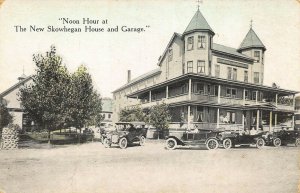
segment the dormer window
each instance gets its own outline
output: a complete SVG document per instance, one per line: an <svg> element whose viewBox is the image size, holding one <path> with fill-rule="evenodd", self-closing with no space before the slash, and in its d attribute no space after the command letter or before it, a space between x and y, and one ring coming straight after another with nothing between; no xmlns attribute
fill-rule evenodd
<svg viewBox="0 0 300 193"><path fill-rule="evenodd" d="M172 61L173 55L173 49L171 48L169 48L168 53L168 60L169 62Z"/></svg>
<svg viewBox="0 0 300 193"><path fill-rule="evenodd" d="M257 62L260 62L260 51L254 51L254 56Z"/></svg>
<svg viewBox="0 0 300 193"><path fill-rule="evenodd" d="M187 42L187 50L193 50L194 42L194 37L192 36L190 37L188 37Z"/></svg>
<svg viewBox="0 0 300 193"><path fill-rule="evenodd" d="M198 38L198 49L204 49L206 46L206 37L201 35L199 35Z"/></svg>

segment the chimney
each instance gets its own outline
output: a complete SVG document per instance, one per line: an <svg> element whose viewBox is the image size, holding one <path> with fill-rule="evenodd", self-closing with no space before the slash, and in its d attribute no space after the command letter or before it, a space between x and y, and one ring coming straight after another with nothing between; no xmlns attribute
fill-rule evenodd
<svg viewBox="0 0 300 193"><path fill-rule="evenodd" d="M131 70L128 70L127 82L128 84L131 80Z"/></svg>

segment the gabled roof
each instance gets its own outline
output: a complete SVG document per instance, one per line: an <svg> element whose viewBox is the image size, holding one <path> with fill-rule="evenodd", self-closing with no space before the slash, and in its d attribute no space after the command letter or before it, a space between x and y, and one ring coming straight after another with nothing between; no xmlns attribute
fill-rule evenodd
<svg viewBox="0 0 300 193"><path fill-rule="evenodd" d="M239 53L237 50L237 49L222 45L214 43L213 42L213 46L212 50L217 52L221 52L222 53L231 55L241 58L248 60L254 61L252 60L254 59L244 54Z"/></svg>
<svg viewBox="0 0 300 193"><path fill-rule="evenodd" d="M29 76L21 80L17 83L14 85L10 87L6 90L1 93L0 92L0 97L4 97L5 96L14 90L18 88L24 84L32 78L32 76Z"/></svg>
<svg viewBox="0 0 300 193"><path fill-rule="evenodd" d="M266 49L262 42L252 28L251 27L246 36L240 45L239 49L237 50L241 50L249 48L263 48L263 50L267 50Z"/></svg>
<svg viewBox="0 0 300 193"><path fill-rule="evenodd" d="M158 61L158 64L156 64L160 66L162 61L166 54L169 48L173 42L176 37L177 37L181 38L181 34L174 32L174 33L169 42L166 48L163 53L160 57Z"/></svg>
<svg viewBox="0 0 300 193"><path fill-rule="evenodd" d="M117 92L130 86L134 84L139 82L139 81L147 79L156 75L160 74L161 72L160 68L156 68L158 69L155 69L138 77L132 80L128 83L119 88L112 92L113 93Z"/></svg>
<svg viewBox="0 0 300 193"><path fill-rule="evenodd" d="M191 20L184 32L183 35L194 32L195 31L210 31L214 36L214 33L212 29L209 25L208 23L202 14L199 9L197 11Z"/></svg>

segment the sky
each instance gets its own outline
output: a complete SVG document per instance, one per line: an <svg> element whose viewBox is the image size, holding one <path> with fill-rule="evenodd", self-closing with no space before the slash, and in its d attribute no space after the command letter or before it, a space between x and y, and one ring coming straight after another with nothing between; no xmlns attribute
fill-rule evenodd
<svg viewBox="0 0 300 193"><path fill-rule="evenodd" d="M0 8L0 93L16 83L18 78L24 71L27 76L35 73L35 65L32 60L33 54L44 53L49 50L51 45L56 45L57 53L63 58L63 62L72 73L79 65L84 64L92 76L95 87L103 97L112 97L112 91L124 85L127 80L127 70L131 70L133 78L156 68L159 56L162 54L174 32L183 33L189 22L197 10L197 0L184 1L150 0L146 1L130 0L119 1L111 0L94 1L90 0L66 0L32 1L10 0L3 3ZM213 40L216 43L238 48L250 27L250 21L253 20L253 29L267 48L265 55L265 70L264 85L270 85L274 82L282 88L300 91L300 0L202 0L200 10L215 33ZM59 32L29 32L30 25L47 30L47 26L60 27L80 27L84 30L83 18L98 20L98 24L90 25L94 28L104 28L104 32L83 32L79 33ZM122 25L128 28L144 28L145 32L121 32ZM114 28L118 25L118 32L106 32L107 28ZM16 32L16 26L27 28L25 32ZM72 20L74 24L63 23L60 18ZM77 20L81 24L76 24Z"/></svg>

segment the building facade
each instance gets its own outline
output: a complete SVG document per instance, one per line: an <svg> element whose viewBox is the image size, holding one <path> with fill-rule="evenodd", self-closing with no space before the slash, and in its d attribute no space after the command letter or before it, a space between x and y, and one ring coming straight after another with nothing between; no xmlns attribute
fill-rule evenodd
<svg viewBox="0 0 300 193"><path fill-rule="evenodd" d="M113 92L115 102L113 122L118 121L118 114L124 108L129 108L139 104L142 108L148 108L156 104L168 103L172 117L170 128L174 129L187 128L211 128L209 129L238 127L242 128L272 130L288 119L292 120L295 112L295 94L298 92L280 88L275 85L271 86L267 86L263 85L264 79L264 59L266 48L255 32L251 27L249 31L241 43L238 49L214 43L213 38L215 34L198 8L183 34L174 33L160 58L158 62L158 68L132 80L129 77L128 83Z"/></svg>
<svg viewBox="0 0 300 193"><path fill-rule="evenodd" d="M10 114L12 115L13 119L13 124L17 124L20 128L25 129L30 127L31 125L31 121L26 113L25 114L20 100L19 99L19 92L20 88L27 84L33 83L32 82L32 78L33 77L29 76L28 77L23 74L23 75L18 78L18 82L1 93L0 94L0 99L2 99L2 103L7 107Z"/></svg>
<svg viewBox="0 0 300 193"><path fill-rule="evenodd" d="M103 119L102 123L109 124L107 123L112 123L113 105L113 100L110 98L104 97L106 98L102 98L102 110L101 114L103 118Z"/></svg>

